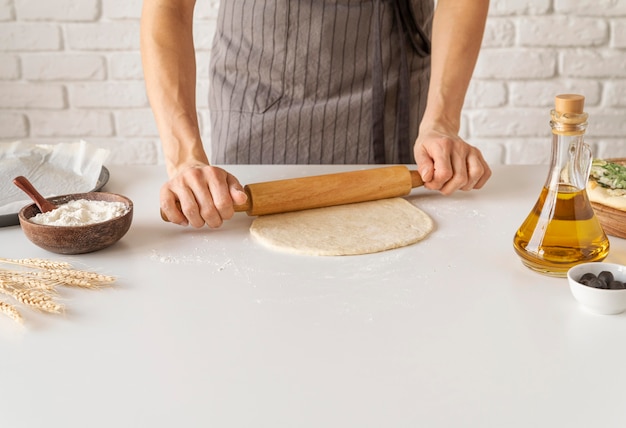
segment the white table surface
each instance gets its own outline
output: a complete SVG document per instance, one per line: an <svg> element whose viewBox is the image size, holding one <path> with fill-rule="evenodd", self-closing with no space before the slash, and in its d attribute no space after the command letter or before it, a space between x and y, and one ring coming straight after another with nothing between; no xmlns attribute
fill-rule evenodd
<svg viewBox="0 0 626 428"><path fill-rule="evenodd" d="M125 194L135 202L135 218L129 233L116 245L95 253L63 257L32 245L17 226L0 228L0 257L61 259L83 268L119 277L113 288L97 291L64 291L65 316L45 315L23 310L27 325L23 328L0 316L0 426L8 428L37 427L476 427L625 427L626 419L626 314L611 316L591 315L580 308L571 295L566 280L536 274L523 266L512 249L512 236L536 201L548 167L497 166L485 189L446 196L418 188L408 198L436 221L436 230L424 241L409 247L371 255L338 257L296 256L265 249L249 237L251 218L242 213L219 230L183 228L160 221L157 194L165 176L164 167L110 167L111 178L104 190ZM340 171L356 167L304 166L241 166L230 168L244 183ZM626 263L626 240L611 237L611 252L606 261Z"/></svg>

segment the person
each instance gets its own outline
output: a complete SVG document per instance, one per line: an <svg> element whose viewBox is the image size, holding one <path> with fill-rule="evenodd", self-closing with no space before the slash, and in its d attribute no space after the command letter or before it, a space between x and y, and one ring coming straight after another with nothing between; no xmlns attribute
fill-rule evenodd
<svg viewBox="0 0 626 428"><path fill-rule="evenodd" d="M464 98L478 57L488 10L488 0L438 0L435 7L434 0L221 0L211 54L209 100L211 120L211 162L201 139L196 109L196 67L192 25L196 0L144 0L141 21L141 53L147 92L162 143L169 180L160 189L161 210L171 222L182 225L217 228L234 215L234 205L246 203L246 195L239 180L222 167L229 164L330 164L416 163L425 187L448 195L458 190L481 189L492 173L481 152L458 136Z"/></svg>

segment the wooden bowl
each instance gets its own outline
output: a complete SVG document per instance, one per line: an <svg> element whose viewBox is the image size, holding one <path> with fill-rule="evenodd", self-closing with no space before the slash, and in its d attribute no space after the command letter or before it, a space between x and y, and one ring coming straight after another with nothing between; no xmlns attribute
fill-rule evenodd
<svg viewBox="0 0 626 428"><path fill-rule="evenodd" d="M620 210L595 202L591 202L592 207L606 234L621 238L626 238L626 211ZM626 158L615 158L613 159L606 159L607 161L626 165Z"/></svg>
<svg viewBox="0 0 626 428"><path fill-rule="evenodd" d="M92 252L106 248L117 242L124 236L131 226L133 213L133 204L131 200L124 196L112 193L101 192L71 194L47 198L51 202L58 206L74 200L84 199L97 201L122 202L128 206L128 210L124 215L102 222L91 224L75 226L62 226L38 224L28 220L41 212L35 204L27 205L19 211L18 216L21 228L29 240L38 246L51 252L62 254L80 254Z"/></svg>

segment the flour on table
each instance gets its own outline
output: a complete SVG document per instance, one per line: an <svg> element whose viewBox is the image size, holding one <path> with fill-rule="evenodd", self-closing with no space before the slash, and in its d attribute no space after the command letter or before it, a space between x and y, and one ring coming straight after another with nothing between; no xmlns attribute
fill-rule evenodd
<svg viewBox="0 0 626 428"><path fill-rule="evenodd" d="M428 215L401 197L381 200L262 216L255 219L250 227L251 235L267 247L297 254L324 256L357 255L383 251L410 245L423 239L434 229L434 223Z"/></svg>

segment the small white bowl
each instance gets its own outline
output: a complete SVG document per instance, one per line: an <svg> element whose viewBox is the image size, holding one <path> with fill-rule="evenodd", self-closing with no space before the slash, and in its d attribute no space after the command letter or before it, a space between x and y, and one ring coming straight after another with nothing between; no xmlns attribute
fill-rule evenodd
<svg viewBox="0 0 626 428"><path fill-rule="evenodd" d="M569 269L567 275L570 289L574 297L584 308L593 313L607 315L612 315L621 313L626 311L626 289L617 290L613 289L601 289L592 287L578 282L581 277L586 273L592 273L597 276L603 271L608 271L612 273L615 280L626 282L626 266L617 264L601 262L591 262L577 265Z"/></svg>

